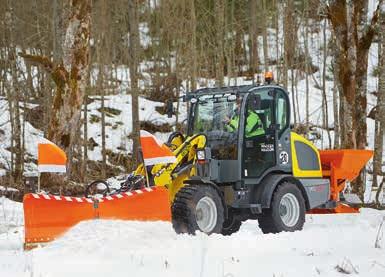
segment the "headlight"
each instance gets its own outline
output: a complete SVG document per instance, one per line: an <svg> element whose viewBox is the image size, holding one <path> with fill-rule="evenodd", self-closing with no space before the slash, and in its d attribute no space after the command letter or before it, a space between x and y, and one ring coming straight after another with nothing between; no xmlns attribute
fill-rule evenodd
<svg viewBox="0 0 385 277"><path fill-rule="evenodd" d="M205 160L206 156L205 158L205 151L203 150L198 150L197 153L197 159L200 160Z"/></svg>

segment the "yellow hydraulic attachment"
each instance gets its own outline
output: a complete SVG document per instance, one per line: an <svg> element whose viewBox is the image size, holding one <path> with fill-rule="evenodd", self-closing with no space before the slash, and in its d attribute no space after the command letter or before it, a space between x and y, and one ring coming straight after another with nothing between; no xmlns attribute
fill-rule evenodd
<svg viewBox="0 0 385 277"><path fill-rule="evenodd" d="M177 159L176 163L168 164L158 164L153 166L151 170L151 181L156 186L166 187L168 189L170 202L173 202L176 193L184 186L183 182L191 176L195 175L196 153L196 149L204 148L206 145L206 137L201 134L200 134L185 138L185 140L180 136L176 136L170 141L169 145ZM140 164L134 173L137 175L145 175L143 164Z"/></svg>

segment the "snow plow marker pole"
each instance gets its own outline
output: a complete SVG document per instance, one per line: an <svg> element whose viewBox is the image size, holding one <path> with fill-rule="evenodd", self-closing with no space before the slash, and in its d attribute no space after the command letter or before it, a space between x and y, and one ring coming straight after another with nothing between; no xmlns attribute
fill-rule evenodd
<svg viewBox="0 0 385 277"><path fill-rule="evenodd" d="M59 237L72 227L84 220L101 219L135 220L144 221L171 221L171 213L167 189L163 187L152 187L125 193L104 197L100 199L93 199L81 197L56 196L47 194L39 194L31 193L24 196L23 206L24 210L25 241L24 246L25 249L30 249L39 244L43 244L54 240Z"/></svg>

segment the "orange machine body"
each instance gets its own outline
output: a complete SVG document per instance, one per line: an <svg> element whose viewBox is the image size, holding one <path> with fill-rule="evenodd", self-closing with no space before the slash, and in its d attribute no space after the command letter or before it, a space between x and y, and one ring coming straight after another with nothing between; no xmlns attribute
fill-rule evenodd
<svg viewBox="0 0 385 277"><path fill-rule="evenodd" d="M25 240L25 247L28 248L32 245L51 241L59 237L69 229L80 222L85 220L98 219L112 219L129 220L152 221L171 221L171 214L167 189L162 187L153 187L114 195L96 199L81 197L56 196L47 194L25 194L24 200Z"/></svg>

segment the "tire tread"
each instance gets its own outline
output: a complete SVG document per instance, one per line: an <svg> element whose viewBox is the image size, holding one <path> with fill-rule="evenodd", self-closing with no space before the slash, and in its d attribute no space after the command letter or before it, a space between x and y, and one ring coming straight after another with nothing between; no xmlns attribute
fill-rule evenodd
<svg viewBox="0 0 385 277"><path fill-rule="evenodd" d="M207 194L208 192L219 199L216 199L218 212L218 226L215 227L213 231L215 233L220 233L224 219L224 215L222 201L215 188L211 187L210 185L196 184L191 185L187 185L181 188L176 195L173 203L171 208L172 218L172 223L174 230L178 233L184 233L195 234L197 229L197 225L195 219L195 214L191 211L191 207L197 205L194 202L194 198L198 193L202 193Z"/></svg>

